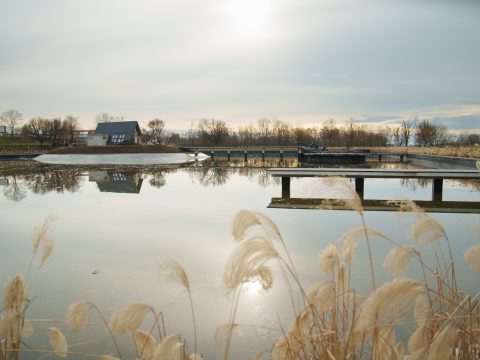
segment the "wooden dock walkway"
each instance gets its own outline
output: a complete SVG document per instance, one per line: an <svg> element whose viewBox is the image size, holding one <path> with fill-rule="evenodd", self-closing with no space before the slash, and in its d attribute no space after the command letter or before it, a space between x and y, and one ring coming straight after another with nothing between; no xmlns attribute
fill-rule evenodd
<svg viewBox="0 0 480 360"><path fill-rule="evenodd" d="M343 177L355 179L355 189L362 200L364 197L364 180L367 178L379 178L390 179L394 178L403 179L432 179L432 202L442 202L443 192L443 179L469 179L480 180L480 172L476 170L428 169L371 169L349 168L272 168L267 170L268 175L282 178L282 198L290 198L290 181L291 177Z"/></svg>

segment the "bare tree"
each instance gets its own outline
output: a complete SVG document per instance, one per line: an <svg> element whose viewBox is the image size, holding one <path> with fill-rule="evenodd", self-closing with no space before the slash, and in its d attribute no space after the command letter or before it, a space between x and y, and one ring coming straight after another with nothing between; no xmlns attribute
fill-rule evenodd
<svg viewBox="0 0 480 360"><path fill-rule="evenodd" d="M156 118L154 119L149 121L147 125L149 129L150 134L153 140L157 141L158 143L161 139L162 135L163 128L164 130L165 123L163 120Z"/></svg>
<svg viewBox="0 0 480 360"><path fill-rule="evenodd" d="M270 119L266 118L262 118L257 121L257 127L259 135L262 145L266 145L267 141L271 136L271 123Z"/></svg>
<svg viewBox="0 0 480 360"><path fill-rule="evenodd" d="M6 111L1 114L0 117L1 122L5 124L9 130L10 132L10 136L13 137L15 126L23 119L23 115L16 110L12 109L7 111Z"/></svg>
<svg viewBox="0 0 480 360"><path fill-rule="evenodd" d="M204 140L208 144L216 146L218 145L227 139L230 133L225 121L221 120L211 119L203 119L199 122L198 127L200 139Z"/></svg>
<svg viewBox="0 0 480 360"><path fill-rule="evenodd" d="M45 118L40 117L36 117L29 120L22 128L22 132L26 135L33 138L38 141L42 145L47 141L51 139L52 124L52 120Z"/></svg>
<svg viewBox="0 0 480 360"><path fill-rule="evenodd" d="M401 126L401 130L402 142L406 148L407 146L408 148L411 138L413 137L415 128L415 124L419 118L415 117L413 121L411 120L403 120Z"/></svg>
<svg viewBox="0 0 480 360"><path fill-rule="evenodd" d="M96 123L114 122L123 121L125 117L121 116L114 116L105 112L97 115L95 118Z"/></svg>
<svg viewBox="0 0 480 360"><path fill-rule="evenodd" d="M61 143L65 146L67 146L73 143L76 131L78 130L79 125L78 121L78 117L74 117L69 115L64 118L61 125L60 138L60 143Z"/></svg>

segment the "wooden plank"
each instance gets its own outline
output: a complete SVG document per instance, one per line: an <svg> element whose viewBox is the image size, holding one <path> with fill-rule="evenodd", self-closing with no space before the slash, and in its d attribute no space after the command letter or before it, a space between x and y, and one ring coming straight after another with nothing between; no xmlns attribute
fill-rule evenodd
<svg viewBox="0 0 480 360"><path fill-rule="evenodd" d="M352 210L348 205L342 204L341 200L337 199L323 199L301 198L272 198L268 208L291 209L307 209L330 210ZM432 201L414 200L415 203L427 212L444 213L480 213L480 202L452 201L444 201L438 202ZM366 199L362 199L362 206L365 211L398 211L399 205L386 200Z"/></svg>
<svg viewBox="0 0 480 360"><path fill-rule="evenodd" d="M272 168L267 170L267 173L272 176L283 177L320 177L337 176L351 178L422 178L463 179L480 179L480 173L476 170L428 169L369 169L347 168Z"/></svg>

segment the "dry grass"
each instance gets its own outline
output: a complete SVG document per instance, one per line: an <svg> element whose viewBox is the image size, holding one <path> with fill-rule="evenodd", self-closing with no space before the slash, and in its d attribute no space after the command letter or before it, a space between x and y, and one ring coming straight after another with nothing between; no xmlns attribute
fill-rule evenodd
<svg viewBox="0 0 480 360"><path fill-rule="evenodd" d="M291 260L279 229L267 216L256 212L242 211L233 219L232 230L237 246L226 262L223 278L225 286L233 296L227 323L219 327L215 337L224 349L224 358L228 359L234 329L243 326L237 322L237 309L242 306L240 296L246 283L257 279L266 291L274 285L272 266L278 266L288 289L295 316L287 330L278 323L278 330L282 335L267 349L256 355L251 359L406 359L480 359L480 306L476 294L464 293L457 288L455 265L451 252L444 253L440 241L449 249L449 239L442 226L411 202L405 199L402 210L413 212L412 236L416 241L410 246L401 246L384 234L366 226L362 212L354 201L349 201L362 218L363 226L346 231L336 244L331 244L319 252L319 268L328 278L305 290ZM59 357L74 355L109 360L126 358L118 348L116 334L124 334L129 337L137 359L152 360L158 359L199 360L196 338L193 353L189 352L185 341L175 334L167 334L162 314L146 304L131 303L114 310L108 321L94 304L76 301L67 308L64 325L72 331L85 331L91 324L92 311L100 318L115 347L117 353L103 355L72 352L63 333L56 327L49 327L50 348L34 349L41 357L55 354ZM34 351L25 343L34 330L27 319L29 303L28 275L16 274L5 285L3 306L0 318L0 360L20 359L22 353ZM375 284L373 263L369 268L372 280L372 292L360 296L350 280L351 265L355 260L355 246L369 246L369 241L374 237L391 244L392 249L385 259L384 268L394 274L393 279L382 284ZM190 299L195 338L196 326L189 280L186 270L176 261L168 261L161 266L161 272L187 289ZM42 264L42 257L36 253L49 240L50 218L35 232L32 263L36 261ZM480 271L480 245L476 245L465 251L465 260L471 270ZM422 275L418 280L401 277L414 261L420 266ZM421 255L425 252L434 252L436 261L427 265ZM145 319L151 313L153 317L153 325L145 329ZM49 256L54 247L49 247ZM407 333L408 337L397 335Z"/></svg>
<svg viewBox="0 0 480 360"><path fill-rule="evenodd" d="M404 153L424 155L446 156L451 157L458 157L480 159L480 146L457 146L435 147L415 147L381 147L371 148L372 151L386 152L397 153Z"/></svg>

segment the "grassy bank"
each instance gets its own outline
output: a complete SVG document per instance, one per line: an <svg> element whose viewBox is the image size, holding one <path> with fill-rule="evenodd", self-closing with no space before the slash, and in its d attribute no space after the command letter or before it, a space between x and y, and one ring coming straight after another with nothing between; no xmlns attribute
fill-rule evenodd
<svg viewBox="0 0 480 360"><path fill-rule="evenodd" d="M460 147L381 147L371 148L372 151L386 152L399 153L405 153L423 155L445 156L471 158L476 159L480 159L480 146L462 146Z"/></svg>

